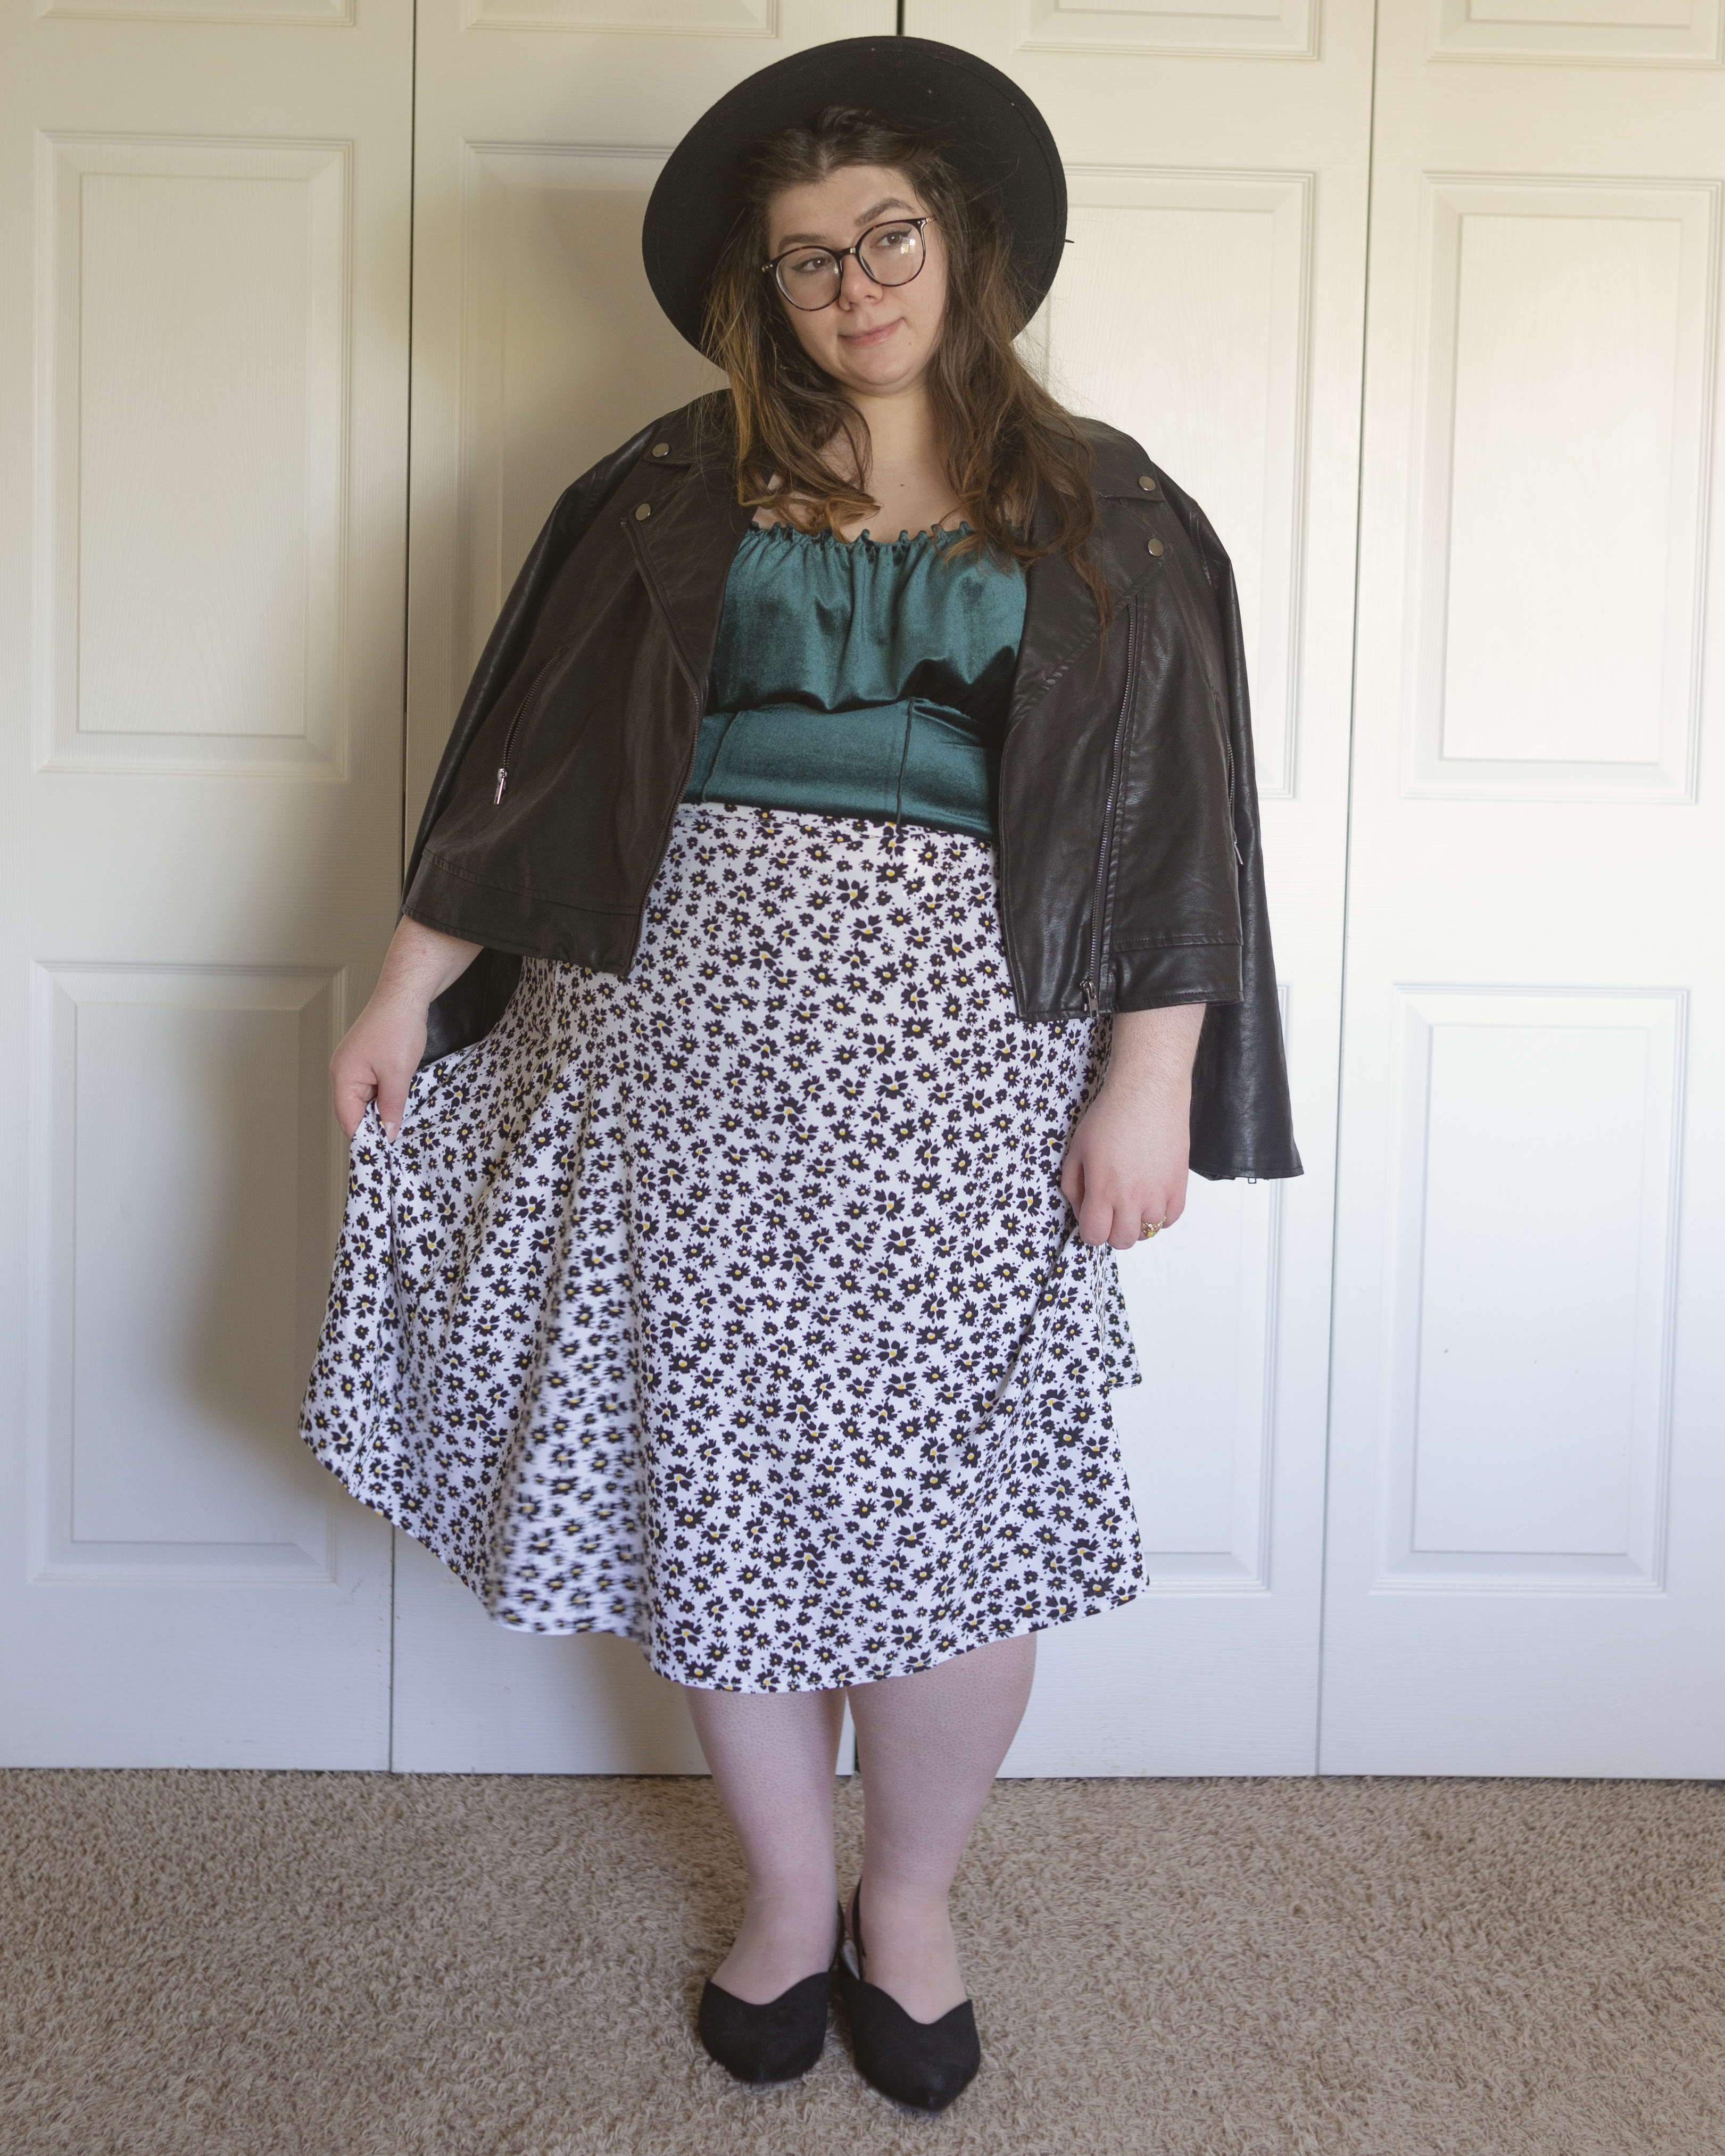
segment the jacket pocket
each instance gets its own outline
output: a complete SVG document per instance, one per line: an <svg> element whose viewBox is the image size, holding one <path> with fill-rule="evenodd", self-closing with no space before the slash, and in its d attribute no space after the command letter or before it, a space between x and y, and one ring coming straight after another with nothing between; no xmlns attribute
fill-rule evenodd
<svg viewBox="0 0 1725 2156"><path fill-rule="evenodd" d="M555 664L557 654L554 653L543 662L532 678L508 725L501 751L492 804L494 808L501 804L508 781L510 766L517 737L528 712Z"/></svg>

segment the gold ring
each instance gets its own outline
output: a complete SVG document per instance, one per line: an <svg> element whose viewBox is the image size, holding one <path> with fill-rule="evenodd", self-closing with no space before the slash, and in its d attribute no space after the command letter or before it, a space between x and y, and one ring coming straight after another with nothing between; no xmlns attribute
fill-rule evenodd
<svg viewBox="0 0 1725 2156"><path fill-rule="evenodd" d="M1141 1222L1139 1240L1147 1240L1153 1237L1167 1224L1166 1215L1163 1219L1154 1223L1145 1221Z"/></svg>

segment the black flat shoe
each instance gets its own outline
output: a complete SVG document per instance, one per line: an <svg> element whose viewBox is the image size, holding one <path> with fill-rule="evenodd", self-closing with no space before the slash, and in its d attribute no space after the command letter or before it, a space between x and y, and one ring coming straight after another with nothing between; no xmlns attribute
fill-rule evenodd
<svg viewBox="0 0 1725 2156"><path fill-rule="evenodd" d="M834 1974L850 2025L855 2064L865 2081L896 2102L926 2112L937 2112L951 2104L976 2076L982 2061L973 2003L968 1999L932 2023L917 2022L886 1991L865 1980L865 1957L860 1927L860 1881L852 1902L850 1936L843 1938Z"/></svg>
<svg viewBox="0 0 1725 2156"><path fill-rule="evenodd" d="M819 2059L827 2034L832 1968L799 1981L769 2001L756 2005L742 2000L709 1980L703 1988L697 2015L697 2033L707 2052L739 2081L757 2087L789 2082L806 2073ZM839 1913L839 1936L843 1938L842 1909Z"/></svg>

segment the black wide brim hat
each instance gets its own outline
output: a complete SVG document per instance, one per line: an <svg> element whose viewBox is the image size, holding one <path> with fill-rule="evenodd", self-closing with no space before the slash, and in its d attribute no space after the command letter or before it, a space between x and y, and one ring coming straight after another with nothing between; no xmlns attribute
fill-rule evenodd
<svg viewBox="0 0 1725 2156"><path fill-rule="evenodd" d="M1062 254L1068 210L1064 173L1052 136L1040 111L1011 79L975 55L944 44L913 38L874 37L831 42L790 55L746 79L708 110L674 149L651 194L643 224L643 254L649 282L661 308L686 341L701 349L708 283L741 211L748 160L763 138L839 105L862 109L925 135L967 186L995 207L1009 238L1029 317L1050 287Z"/></svg>

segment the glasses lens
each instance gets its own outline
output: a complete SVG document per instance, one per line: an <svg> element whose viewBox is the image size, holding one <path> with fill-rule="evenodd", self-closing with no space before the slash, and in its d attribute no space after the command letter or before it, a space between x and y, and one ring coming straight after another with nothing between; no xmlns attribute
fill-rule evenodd
<svg viewBox="0 0 1725 2156"><path fill-rule="evenodd" d="M916 275L923 261L922 234L915 223L885 223L871 228L864 237L860 248L861 262L870 280L883 285L896 285L907 282Z"/></svg>
<svg viewBox="0 0 1725 2156"><path fill-rule="evenodd" d="M791 304L800 308L813 310L829 305L837 298L840 284L840 269L831 253L823 249L809 249L788 255L777 264L775 275L780 290Z"/></svg>

